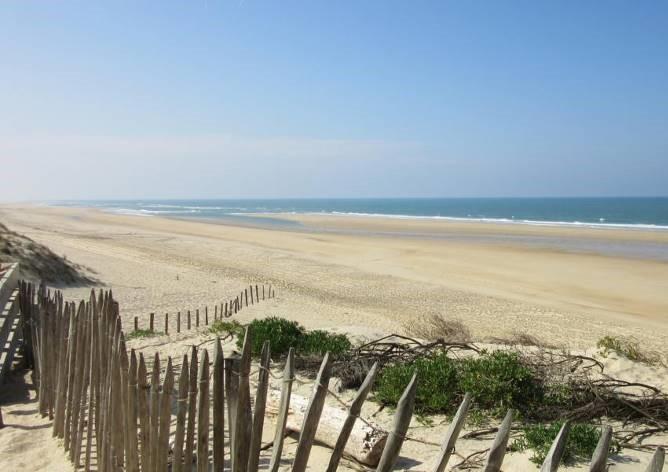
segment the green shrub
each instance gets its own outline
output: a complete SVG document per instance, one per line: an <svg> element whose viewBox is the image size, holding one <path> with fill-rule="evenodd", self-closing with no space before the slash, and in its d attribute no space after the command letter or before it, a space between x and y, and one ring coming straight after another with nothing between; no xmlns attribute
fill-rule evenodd
<svg viewBox="0 0 668 472"><path fill-rule="evenodd" d="M153 331L145 329L138 329L131 332L126 335L126 340L134 339L138 339L159 336L163 334L162 332Z"/></svg>
<svg viewBox="0 0 668 472"><path fill-rule="evenodd" d="M529 406L541 398L542 394L542 388L530 369L523 365L517 353L500 351L496 351L476 358L463 359L459 363L459 387L462 392L470 392L479 408L498 410L502 415L509 408L515 408L521 411L526 411Z"/></svg>
<svg viewBox="0 0 668 472"><path fill-rule="evenodd" d="M251 349L252 354L256 356L260 354L264 341L269 341L271 350L273 356L277 356L288 352L290 347L297 347L305 331L297 322L292 321L276 317L269 317L264 319L256 319L251 322L249 326L253 335ZM243 335L238 337L237 342L238 347L242 349L244 339Z"/></svg>
<svg viewBox="0 0 668 472"><path fill-rule="evenodd" d="M307 356L311 355L322 356L328 351L334 356L342 355L351 349L352 345L349 339L344 334L333 334L322 330L308 331L296 322L276 317L269 317L262 319L255 319L249 325L252 335L252 344L251 348L252 354L256 356L260 354L265 341L269 341L272 355L274 357L279 357L288 353L290 347L294 347L297 354ZM243 328L237 334L237 346L242 349L243 343Z"/></svg>
<svg viewBox="0 0 668 472"><path fill-rule="evenodd" d="M533 450L532 461L540 465L545 459L547 454L563 423L559 422L549 425L533 425L523 428L521 437L517 439L511 444L510 449L516 451ZM562 460L565 465L580 461L585 461L590 459L597 445L601 432L597 427L589 424L573 424L568 436ZM610 449L613 453L618 452L620 448L618 443L613 442Z"/></svg>
<svg viewBox="0 0 668 472"><path fill-rule="evenodd" d="M235 320L231 321L225 321L220 319L213 322L209 329L211 333L218 335L225 334L223 335L243 336L244 332L244 328L239 322Z"/></svg>
<svg viewBox="0 0 668 472"><path fill-rule="evenodd" d="M483 353L478 358L450 359L445 352L431 357L417 359L409 363L398 363L385 366L381 372L374 388L376 399L385 404L396 405L415 370L417 370L419 382L417 387L415 409L418 414L433 413L443 413L450 414L455 412L465 392L470 392L477 406L494 414L504 414L506 409L515 408L524 412L534 403L542 398L542 390L541 383L521 361L517 354L498 351L491 353Z"/></svg>
<svg viewBox="0 0 668 472"><path fill-rule="evenodd" d="M385 404L396 405L416 369L418 376L418 385L416 393L415 411L420 414L444 412L450 413L456 405L461 391L458 384L456 363L444 353L431 358L421 358L411 363L399 363L387 366L381 371L374 387L376 399Z"/></svg>
<svg viewBox="0 0 668 472"><path fill-rule="evenodd" d="M297 348L303 353L308 354L314 354L322 356L327 352L334 356L343 354L352 348L352 344L348 338L342 334L334 334L321 330L316 330L312 331L308 331L302 336L301 341Z"/></svg>

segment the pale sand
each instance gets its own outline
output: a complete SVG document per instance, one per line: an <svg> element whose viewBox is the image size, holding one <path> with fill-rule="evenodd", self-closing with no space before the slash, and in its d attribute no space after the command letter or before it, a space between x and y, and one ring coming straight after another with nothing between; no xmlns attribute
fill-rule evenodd
<svg viewBox="0 0 668 472"><path fill-rule="evenodd" d="M441 313L466 322L476 337L503 336L519 330L568 347L587 348L605 334L630 334L642 339L647 347L664 351L668 337L668 262L565 252L518 245L403 237L387 237L269 230L149 217L121 216L83 209L37 208L5 208L0 209L0 217L9 227L48 245L56 252L96 270L100 279L115 289L126 317L213 305L252 282L275 284L281 300L269 309L274 314L299 320L309 327L347 327L351 330L397 331L418 313ZM441 222L302 216L298 219L312 225L343 225L370 228L419 227L434 231L516 232L609 239L643 239L668 244L668 232L571 229L509 225L489 225ZM73 296L83 296L87 290L67 290Z"/></svg>
<svg viewBox="0 0 668 472"><path fill-rule="evenodd" d="M668 263L592 254L578 254L513 244L403 236L372 236L364 234L338 234L341 229L369 232L500 233L520 232L569 238L572 233L579 237L666 242L667 234L658 232L548 228L442 222L303 216L299 220L323 231L308 232L246 228L200 222L114 215L86 209L1 206L0 219L11 228L45 244L73 261L91 267L119 301L127 330L134 315L146 322L150 310L159 313L192 310L224 301L250 283L274 284L278 297L242 311L237 318L243 323L257 316L276 315L297 320L308 327L328 328L368 337L402 330L402 324L420 313L442 313L463 320L478 338L505 336L519 330L570 348L590 348L605 334L632 334L642 340L644 346L664 352L668 333ZM136 342L134 346L180 357L190 344L206 339L191 333ZM664 368L635 369L633 363L612 358L606 361L612 372L627 375L630 380L640 371L642 379L666 388L668 376ZM421 461L436 455L437 446L407 442L402 456L420 459L410 470L428 470ZM439 441L448 423L437 417L435 428L426 428L415 421L410 434ZM615 465L615 470L638 470L648 455L625 450L632 461ZM512 454L506 470L534 470L523 455ZM310 470L322 470L329 454L325 448L316 448ZM459 453L487 448L488 442L470 441L460 444ZM89 288L66 289L66 297L85 298ZM378 416L379 424L389 427L392 417L387 412ZM0 432L0 447L8 451L6 430ZM368 401L364 411L368 417L377 406ZM69 469L36 467L32 470L65 470ZM50 441L54 455L63 453ZM31 449L29 456L41 453Z"/></svg>

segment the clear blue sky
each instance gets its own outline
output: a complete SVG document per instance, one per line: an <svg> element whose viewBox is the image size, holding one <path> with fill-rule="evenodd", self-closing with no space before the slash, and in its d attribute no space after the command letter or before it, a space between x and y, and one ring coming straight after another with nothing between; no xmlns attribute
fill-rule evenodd
<svg viewBox="0 0 668 472"><path fill-rule="evenodd" d="M0 0L0 158L3 172L0 199L196 197L666 195L668 187L668 2L590 1L537 2L533 1L299 1L52 1ZM25 173L30 171L33 183L26 186Z"/></svg>

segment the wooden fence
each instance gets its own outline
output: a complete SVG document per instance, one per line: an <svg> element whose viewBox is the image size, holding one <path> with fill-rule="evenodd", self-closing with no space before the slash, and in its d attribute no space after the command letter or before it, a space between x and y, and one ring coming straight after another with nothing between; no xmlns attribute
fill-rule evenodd
<svg viewBox="0 0 668 472"><path fill-rule="evenodd" d="M247 331L240 357L224 357L220 339L214 339L211 358L207 349L193 347L176 372L171 358L164 360L156 353L149 369L149 360L134 351L127 352L118 307L110 292L92 293L88 302L66 303L59 292L50 293L23 282L20 287L22 318L30 327L33 340L40 412L53 419L53 434L60 438L73 463L88 470L111 471L149 471L202 472L227 468L235 472L254 472L258 470L270 372L270 345L265 344L261 356L254 402L251 401L251 333ZM289 467L294 472L306 471L312 446L316 437L328 390L332 361L327 353L322 361L301 426L297 449ZM418 379L415 374L399 400L391 432L387 432L373 467L378 472L394 471L412 417ZM291 392L295 378L294 353L291 349L283 372L277 422L270 462L261 469L275 472L288 467L281 461L288 414L294 398ZM351 404L338 432L326 471L334 472L348 449L349 438L360 417L360 410L379 370L376 365L370 371ZM430 464L434 472L445 470L471 405L471 397L467 393L442 441L442 448ZM499 472L506 453L514 412L508 411L487 454L484 471ZM557 471L570 427L567 422L558 434L540 471ZM605 427L591 462L590 471L605 471L612 429ZM646 471L659 472L663 468L664 451L659 447ZM171 404L176 404L175 416Z"/></svg>
<svg viewBox="0 0 668 472"><path fill-rule="evenodd" d="M18 264L16 263L2 268L2 272L0 275L0 386L4 382L5 376L10 369L21 338L21 334L19 326L18 273Z"/></svg>
<svg viewBox="0 0 668 472"><path fill-rule="evenodd" d="M176 323L175 329L178 334L184 329L189 330L199 328L201 324L208 326L210 313L213 313L213 321L230 317L240 311L245 307L256 304L267 299L271 299L275 298L275 290L271 285L267 286L263 285L251 285L240 292L240 294L226 302L215 305L211 311L206 305L202 312L203 320L201 319L200 308L194 309L194 324L193 321L193 314L190 310L184 311L184 315L185 319L182 319L182 311L177 311L175 320L171 318L169 313L164 313L163 330L163 334L169 334L172 323ZM148 331L155 332L156 325L155 312L149 313L148 327ZM134 331L146 329L141 327L139 317L134 316Z"/></svg>

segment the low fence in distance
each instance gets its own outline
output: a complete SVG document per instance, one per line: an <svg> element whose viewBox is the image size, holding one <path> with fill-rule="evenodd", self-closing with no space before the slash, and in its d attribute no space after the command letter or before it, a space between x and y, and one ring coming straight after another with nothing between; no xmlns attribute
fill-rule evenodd
<svg viewBox="0 0 668 472"><path fill-rule="evenodd" d="M63 439L63 445L73 463L88 470L166 471L185 472L195 466L197 471L222 470L228 465L233 472L255 472L259 470L260 443L264 427L270 371L270 346L265 342L259 364L255 401L251 402L250 380L252 363L250 349L252 332L246 332L240 357L224 357L220 340L215 338L211 357L206 348L193 348L183 358L177 373L170 357L162 374L160 355L155 354L150 374L143 353L127 352L118 306L109 292L92 293L89 301L77 304L64 302L60 292L50 293L22 282L20 289L22 318L31 328L35 358L35 376L38 380L39 411L53 419L53 435ZM293 472L305 472L324 408L331 372L330 356L326 353L314 383L312 395L305 410L297 447L291 466ZM418 378L415 373L397 405L392 430L387 432L377 457L369 465L379 472L394 471L413 414ZM292 400L292 386L295 379L294 353L291 349L283 372L278 414L270 461L262 469L276 472L281 464L287 419ZM338 434L326 471L333 472L338 468L353 429L360 416L361 408L372 386L379 368L373 366L348 409ZM471 397L467 393L443 439L441 451L431 461L433 472L445 471L471 405ZM486 457L484 468L485 472L499 472L505 456L514 413L511 409L500 425ZM566 422L551 447L540 471L557 471L571 425ZM612 429L605 427L589 468L595 472L606 471ZM646 472L661 472L664 460L664 450L658 447ZM173 420L172 403L176 406L173 449L170 445ZM230 457L226 461L226 444Z"/></svg>
<svg viewBox="0 0 668 472"><path fill-rule="evenodd" d="M213 320L228 318L242 310L245 307L256 304L267 299L275 298L275 291L272 286L258 285L251 285L241 291L240 294L226 302L215 305L213 311ZM182 320L182 311L176 312L176 332L180 334L183 329L191 330L193 326L198 329L201 325L200 308L194 310L194 324L193 321L193 315L190 309L184 312L185 320ZM149 313L148 327L148 331L155 332L156 322L156 317L154 312ZM164 334L169 334L170 330L170 313L164 313L163 330ZM203 322L205 326L209 326L209 317L210 311L208 306L205 306L203 312ZM134 331L138 331L143 329L140 324L139 317L134 316ZM183 326L183 321L185 321L185 326Z"/></svg>

